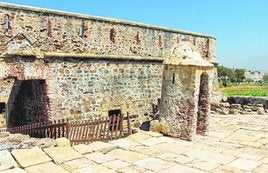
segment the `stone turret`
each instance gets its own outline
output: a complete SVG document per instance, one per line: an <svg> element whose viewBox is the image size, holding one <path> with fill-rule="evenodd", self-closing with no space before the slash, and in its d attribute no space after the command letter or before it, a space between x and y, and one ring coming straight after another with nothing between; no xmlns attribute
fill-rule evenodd
<svg viewBox="0 0 268 173"><path fill-rule="evenodd" d="M162 133L171 136L187 140L192 140L193 134L197 133L206 134L208 127L208 119L210 106L209 99L211 90L212 80L210 74L213 74L212 70L214 65L202 58L200 54L192 43L188 42L181 42L173 47L171 55L164 62L165 65L163 74L162 91L160 106L160 123L162 127Z"/></svg>

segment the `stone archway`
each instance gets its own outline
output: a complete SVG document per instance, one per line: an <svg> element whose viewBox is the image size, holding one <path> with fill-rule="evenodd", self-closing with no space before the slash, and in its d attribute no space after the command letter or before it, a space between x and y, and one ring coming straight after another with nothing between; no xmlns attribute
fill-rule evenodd
<svg viewBox="0 0 268 173"><path fill-rule="evenodd" d="M199 93L198 102L197 122L197 127L196 132L203 135L206 134L206 133L208 129L208 125L209 107L209 77L207 73L205 72L201 74L200 79Z"/></svg>
<svg viewBox="0 0 268 173"><path fill-rule="evenodd" d="M8 102L9 108L9 109L8 127L14 127L18 126L25 125L41 121L44 121L48 119L48 100L45 80L16 80L11 92L10 97Z"/></svg>

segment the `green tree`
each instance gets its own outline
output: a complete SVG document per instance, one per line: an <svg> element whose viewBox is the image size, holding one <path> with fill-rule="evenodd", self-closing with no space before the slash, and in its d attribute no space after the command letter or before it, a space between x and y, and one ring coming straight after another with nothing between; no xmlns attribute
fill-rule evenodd
<svg viewBox="0 0 268 173"><path fill-rule="evenodd" d="M235 69L234 71L235 81L239 83L243 82L245 78L245 69Z"/></svg>
<svg viewBox="0 0 268 173"><path fill-rule="evenodd" d="M218 78L222 81L226 79L227 79L232 82L233 82L234 78L234 73L232 69L222 66L218 66L217 68L218 72Z"/></svg>
<svg viewBox="0 0 268 173"><path fill-rule="evenodd" d="M268 74L265 74L263 77L263 82L268 83Z"/></svg>

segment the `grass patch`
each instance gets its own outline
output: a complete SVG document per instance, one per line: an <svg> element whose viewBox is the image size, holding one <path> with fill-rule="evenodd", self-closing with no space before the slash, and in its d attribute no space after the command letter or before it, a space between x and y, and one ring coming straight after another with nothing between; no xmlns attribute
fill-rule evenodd
<svg viewBox="0 0 268 173"><path fill-rule="evenodd" d="M264 97L268 97L268 85L250 84L239 84L241 85L227 87L225 88L221 88L221 90L225 95L230 96L253 96Z"/></svg>

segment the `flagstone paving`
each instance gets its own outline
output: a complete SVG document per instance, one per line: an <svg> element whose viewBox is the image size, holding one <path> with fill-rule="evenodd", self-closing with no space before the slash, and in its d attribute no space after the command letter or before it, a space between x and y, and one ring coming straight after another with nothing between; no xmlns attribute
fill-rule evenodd
<svg viewBox="0 0 268 173"><path fill-rule="evenodd" d="M32 172L36 173L65 172L79 173L96 172L100 173L104 172L137 173L176 173L181 172L185 173L214 172L212 173L229 172L239 173L246 172L262 173L268 172L268 114L264 115L211 115L210 122L210 132L208 136L201 136L197 135L193 141L186 141L174 138L164 136L158 133L141 131L126 138L112 141L108 143L100 142L96 142L86 145L78 145L71 147L59 147L43 149L31 149L25 150L21 149L17 149L10 152L6 150L0 151L0 173L15 173Z"/></svg>

